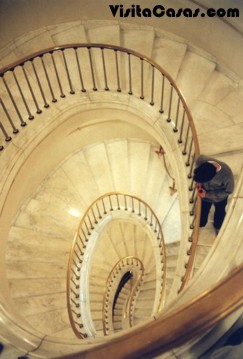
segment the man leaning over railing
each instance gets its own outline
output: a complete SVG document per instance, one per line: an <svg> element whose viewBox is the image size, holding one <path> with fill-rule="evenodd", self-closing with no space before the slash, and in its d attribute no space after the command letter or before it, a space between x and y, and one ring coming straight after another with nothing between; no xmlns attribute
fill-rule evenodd
<svg viewBox="0 0 243 359"><path fill-rule="evenodd" d="M208 217L212 204L215 207L214 220L213 224L217 235L224 220L226 213L225 209L227 204L228 196L233 192L234 188L234 179L233 174L229 166L225 163L204 155L200 155L196 161L196 166L193 178L196 183L198 194L202 199L201 215L200 220L200 227L204 227L208 221Z"/></svg>

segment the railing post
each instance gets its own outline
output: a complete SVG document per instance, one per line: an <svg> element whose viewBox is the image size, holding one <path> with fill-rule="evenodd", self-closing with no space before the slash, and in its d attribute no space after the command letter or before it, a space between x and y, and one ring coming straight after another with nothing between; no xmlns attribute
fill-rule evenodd
<svg viewBox="0 0 243 359"><path fill-rule="evenodd" d="M22 90L20 86L17 78L15 74L15 73L14 69L12 72L15 82L17 86L22 99L24 104L29 116L29 120L33 120L34 118L34 116L32 115L28 106Z"/></svg>
<svg viewBox="0 0 243 359"><path fill-rule="evenodd" d="M26 126L26 122L23 119L20 112L14 99L12 94L6 81L3 75L2 78L2 79L9 96L13 105L18 116L22 127Z"/></svg>
<svg viewBox="0 0 243 359"><path fill-rule="evenodd" d="M65 94L64 94L62 86L58 72L55 59L54 57L54 53L52 50L50 53L52 61L52 62L54 69L55 73L59 88L60 92L60 96L61 98L65 98Z"/></svg>
<svg viewBox="0 0 243 359"><path fill-rule="evenodd" d="M31 64L36 78L38 86L39 86L39 89L43 99L45 109L46 108L50 107L49 106L49 104L47 103L45 95L40 81L36 68L34 62L34 60L31 60Z"/></svg>
<svg viewBox="0 0 243 359"><path fill-rule="evenodd" d="M66 72L69 85L70 90L70 94L73 94L71 95L75 94L75 90L74 92L73 88L70 75L68 67L65 53L65 49L62 49L62 54L64 62L64 64Z"/></svg>
<svg viewBox="0 0 243 359"><path fill-rule="evenodd" d="M114 51L115 55L116 70L117 84L117 92L121 92L120 80L119 69L118 57L117 52L119 52L115 49Z"/></svg>
<svg viewBox="0 0 243 359"><path fill-rule="evenodd" d="M46 68L45 63L43 59L43 55L41 56L40 56L43 68L45 75L49 88L52 98L52 102L54 103L57 102L57 99L55 98L53 90L51 84L49 76Z"/></svg>
<svg viewBox="0 0 243 359"><path fill-rule="evenodd" d="M28 77L24 66L24 63L21 67L26 81L30 92L33 100L35 104L36 108L36 110L37 114L41 114L42 112L42 110L40 109L38 104L33 90Z"/></svg>

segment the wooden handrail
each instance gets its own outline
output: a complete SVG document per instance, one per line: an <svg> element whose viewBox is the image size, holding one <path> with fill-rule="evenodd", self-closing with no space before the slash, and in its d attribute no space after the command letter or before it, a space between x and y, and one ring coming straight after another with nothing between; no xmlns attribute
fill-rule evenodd
<svg viewBox="0 0 243 359"><path fill-rule="evenodd" d="M135 358L151 359L158 355L178 347L182 345L197 336L204 333L235 311L243 306L242 286L243 280L243 265L240 265L214 286L205 291L180 307L173 310L162 316L158 317L156 321L151 322L141 327L134 329L123 335L115 336L107 342L83 350L78 353L56 357L56 359L74 359L83 358L88 359L105 358L128 359Z"/></svg>
<svg viewBox="0 0 243 359"><path fill-rule="evenodd" d="M192 243L190 249L189 259L186 265L186 271L184 277L182 278L182 282L181 286L178 291L179 294L184 288L186 284L189 280L191 275L194 263L197 247L199 235L199 227L201 211L201 198L197 195L196 214L195 225L191 241Z"/></svg>
<svg viewBox="0 0 243 359"><path fill-rule="evenodd" d="M25 62L29 61L33 61L37 57L41 57L48 53L52 53L56 51L63 51L67 49L88 48L93 48L108 49L121 52L130 54L138 58L142 59L154 67L158 69L160 73L164 75L168 80L177 93L183 104L183 106L187 114L190 125L192 131L192 135L194 142L195 152L199 155L199 145L196 132L194 123L193 121L191 112L189 108L183 95L173 79L166 70L165 70L154 61L148 57L140 53L120 46L110 45L98 43L87 43L83 44L77 43L73 43L71 44L67 44L59 46L47 48L41 51L36 52L28 56L23 57L10 65L0 69L0 77L3 77L7 71L12 71L18 66L23 66Z"/></svg>
<svg viewBox="0 0 243 359"><path fill-rule="evenodd" d="M20 127L25 127L28 123L25 118L27 114L27 120L33 120L34 116L34 112L41 116L42 111L40 107L40 102L46 111L57 100L52 87L52 83L48 70L45 65L45 58L49 57L54 82L58 85L57 88L61 93L60 97L64 98L69 94L73 95L79 90L74 88L71 79L70 70L65 52L71 50L75 65L71 69L76 72L72 74L76 78L80 78L81 92L87 91L83 82L81 70L77 49L87 49L89 57L89 71L91 74L93 86L93 91L102 90L109 91L109 81L107 77L107 63L105 63L105 50L113 51L115 57L112 61L117 73L113 75L117 78L117 86L115 90L119 92L126 90L130 95L134 94L135 96L143 101L148 101L151 106L158 106L160 114L164 112L164 98L165 78L168 89L168 103L166 108L167 122L172 124L173 133L179 133L178 143L183 145L182 151L183 156L187 156L186 166L191 168L188 177L191 177L195 159L199 154L199 146L195 128L190 110L187 105L186 100L173 79L164 69L151 59L135 51L127 49L123 47L96 43L88 43L84 44L74 43L55 47L51 47L27 56L0 70L0 77L2 82L3 88L6 93L6 98L0 100L0 105L3 114L0 124L0 134L6 142L13 140L8 132L12 131L15 136L19 136L20 130L14 122L18 121ZM119 68L119 62L118 53L128 54L129 76L125 88L121 87ZM99 49L102 66L99 74L101 82L105 82L105 88L98 88L96 76L94 69L94 60L92 56L92 49ZM139 82L140 88L134 93L132 78L133 78L131 62L133 57L140 60L141 68L140 78ZM54 58L56 52L60 53L67 89L63 89L60 77L58 72L59 70ZM185 286L190 276L195 251L193 250L182 280L182 286ZM37 67L35 63L36 58L43 72L48 93L52 100L48 103L47 98L42 85L42 80L38 74ZM154 87L157 79L162 82L161 101L154 99ZM18 70L15 74L15 68L22 68L23 74L24 84L27 88L28 97L28 101L18 79ZM153 77L148 80L147 86L145 86L144 79L144 70L146 62ZM15 92L12 93L7 80L12 73L13 77L13 83L17 84L18 97ZM193 244L191 248L195 248L197 240L197 221L194 221L194 229L192 238ZM28 77L29 71L36 82L36 88L32 88L31 82ZM143 92L145 88L150 88L149 93L150 99L147 99ZM172 107L175 106L176 115L172 115ZM4 150L4 146L0 143L0 151ZM7 99L10 104L8 109L6 103ZM35 91L40 95L38 100ZM20 100L20 106L17 105Z"/></svg>
<svg viewBox="0 0 243 359"><path fill-rule="evenodd" d="M149 205L144 201L136 196L118 192L111 192L101 196L90 205L83 216L81 220L70 251L67 274L67 304L70 323L75 334L78 338L83 339L88 335L84 332L82 324L82 314L80 308L79 301L80 275L73 276L72 274L81 272L83 257L89 241L89 237L94 229L99 225L99 220L109 215L114 211L124 211L132 213L144 219L150 226L156 234L156 236L161 257L161 289L159 295L159 297L157 313L162 309L164 303L166 271L166 253L162 229L155 213ZM91 210L98 208L97 204L102 204L104 212L102 215L100 210L99 212L100 218L94 218L93 222L89 222L89 227L86 227L86 221L87 217L91 220L89 213L95 213ZM76 321L73 314L74 312L80 319L79 323ZM80 242L84 233L86 231L85 235L86 241ZM108 199L108 209L105 205L105 200ZM112 198L115 198L116 204L112 203ZM129 207L128 200L129 198L132 202ZM144 213L141 208L141 203L144 207ZM85 245L81 246L83 242Z"/></svg>
<svg viewBox="0 0 243 359"><path fill-rule="evenodd" d="M119 260L114 266L110 272L106 282L105 291L103 301L103 329L104 335L108 335L113 330L110 330L109 316L106 315L109 310L112 311L112 308L107 307L110 303L109 299L111 291L112 286L114 286L114 280L115 282L115 287L117 284L117 277L120 278L121 274L124 274L124 272L132 271L134 274L134 271L138 272L138 277L134 286L133 284L132 292L127 302L125 310L123 314L127 316L129 320L130 327L132 327L132 310L133 304L136 294L138 287L141 285L144 274L144 266L142 262L141 262L139 258L132 256L128 256L130 257L125 257Z"/></svg>

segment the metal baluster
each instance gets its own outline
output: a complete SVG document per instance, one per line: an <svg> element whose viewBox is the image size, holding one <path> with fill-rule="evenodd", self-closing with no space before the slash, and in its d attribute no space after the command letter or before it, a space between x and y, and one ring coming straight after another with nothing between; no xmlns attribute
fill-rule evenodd
<svg viewBox="0 0 243 359"><path fill-rule="evenodd" d="M31 60L32 67L37 81L43 100L45 109L46 108L50 107L49 106L49 105L46 100L43 89L41 83L39 79L39 77L36 70L35 65L33 60Z"/></svg>
<svg viewBox="0 0 243 359"><path fill-rule="evenodd" d="M178 126L177 128L178 124L179 114L180 105L181 101L179 96L178 98L177 109L176 114L176 118L175 125L173 129L174 132L178 132Z"/></svg>
<svg viewBox="0 0 243 359"><path fill-rule="evenodd" d="M108 214L107 213L105 206L104 199L102 197L102 202L104 213L104 214Z"/></svg>
<svg viewBox="0 0 243 359"><path fill-rule="evenodd" d="M187 153L186 149L187 151L187 146L188 142L189 134L190 125L188 124L186 135L186 138L184 148L182 152L183 155L186 155Z"/></svg>
<svg viewBox="0 0 243 359"><path fill-rule="evenodd" d="M125 211L127 211L128 210L127 205L127 199L125 194L124 198L125 202Z"/></svg>
<svg viewBox="0 0 243 359"><path fill-rule="evenodd" d="M0 103L2 106L4 112L13 130L13 133L16 134L20 131L15 127L15 126L5 106L1 98L0 99Z"/></svg>
<svg viewBox="0 0 243 359"><path fill-rule="evenodd" d="M96 225L98 222L96 216L94 212L94 210L92 207L91 209L95 223Z"/></svg>
<svg viewBox="0 0 243 359"><path fill-rule="evenodd" d="M192 177L190 185L188 189L190 190L188 191L192 191L193 189L194 181Z"/></svg>
<svg viewBox="0 0 243 359"><path fill-rule="evenodd" d="M71 278L71 282L75 285L75 289L79 289L79 285L77 285L77 284L73 278L72 276Z"/></svg>
<svg viewBox="0 0 243 359"><path fill-rule="evenodd" d="M86 242L88 242L88 238L85 233L83 228L81 228L81 230L84 236Z"/></svg>
<svg viewBox="0 0 243 359"><path fill-rule="evenodd" d="M134 213L135 212L134 207L134 198L132 196L132 213Z"/></svg>
<svg viewBox="0 0 243 359"><path fill-rule="evenodd" d="M78 243L77 241L76 244L82 256L84 254L82 250L82 249Z"/></svg>
<svg viewBox="0 0 243 359"><path fill-rule="evenodd" d="M78 299L79 298L79 294L72 288L71 287L70 292L74 294L75 298Z"/></svg>
<svg viewBox="0 0 243 359"><path fill-rule="evenodd" d="M121 92L120 82L119 67L118 61L117 50L115 50L115 57L116 67L117 83L117 92Z"/></svg>
<svg viewBox="0 0 243 359"><path fill-rule="evenodd" d="M173 87L171 84L170 99L169 104L169 108L167 122L171 122L171 112L172 106L173 92Z"/></svg>
<svg viewBox="0 0 243 359"><path fill-rule="evenodd" d="M183 142L182 139L183 132L185 119L185 108L184 110L182 120L181 128L180 133L179 140L178 138L178 143L182 143Z"/></svg>
<svg viewBox="0 0 243 359"><path fill-rule="evenodd" d="M88 47L89 58L90 64L91 73L93 85L93 91L97 91L97 87L96 86L94 73L93 64L92 58L91 49L92 48Z"/></svg>
<svg viewBox="0 0 243 359"><path fill-rule="evenodd" d="M157 230L158 222L155 218L155 226L154 231L156 234Z"/></svg>
<svg viewBox="0 0 243 359"><path fill-rule="evenodd" d="M196 221L196 216L194 216L193 219L192 223L191 221L190 229L194 229L195 219Z"/></svg>
<svg viewBox="0 0 243 359"><path fill-rule="evenodd" d="M86 92L86 90L84 86L83 78L80 64L78 55L77 48L74 48L75 52L77 65L78 69L79 76L81 85L81 90L82 92Z"/></svg>
<svg viewBox="0 0 243 359"><path fill-rule="evenodd" d="M144 99L144 63L142 58L140 58L141 62L141 94L140 99Z"/></svg>
<svg viewBox="0 0 243 359"><path fill-rule="evenodd" d="M85 220L84 223L84 224L86 228L88 235L92 234L90 232L87 224Z"/></svg>
<svg viewBox="0 0 243 359"><path fill-rule="evenodd" d="M117 204L117 209L120 210L120 206L118 194L116 194Z"/></svg>
<svg viewBox="0 0 243 359"><path fill-rule="evenodd" d="M77 325L78 325L79 328L83 328L83 324L79 323L75 321L73 322ZM86 338L87 336L87 334L84 334L80 332L78 333L83 337L81 338Z"/></svg>
<svg viewBox="0 0 243 359"><path fill-rule="evenodd" d="M150 105L152 105L153 107L154 103L154 67L152 64L152 74L151 89L151 98Z"/></svg>
<svg viewBox="0 0 243 359"><path fill-rule="evenodd" d="M80 267L72 257L72 260L78 272L79 270L80 272Z"/></svg>
<svg viewBox="0 0 243 359"><path fill-rule="evenodd" d="M101 213L99 208L98 203L96 203L96 207L98 212L99 218L100 220L102 218Z"/></svg>
<svg viewBox="0 0 243 359"><path fill-rule="evenodd" d="M106 66L105 61L104 50L105 49L101 48L102 54L102 58L103 70L104 76L105 86L105 90L108 91L109 91L109 88L107 83L107 79Z"/></svg>
<svg viewBox="0 0 243 359"><path fill-rule="evenodd" d="M161 96L161 105L159 113L160 111L160 113L164 113L164 90L165 84L164 86L165 77L162 73L162 81Z"/></svg>
<svg viewBox="0 0 243 359"><path fill-rule="evenodd" d="M79 313L77 313L73 310L72 309L72 313L76 315L77 318L80 318L81 316L81 314Z"/></svg>
<svg viewBox="0 0 243 359"><path fill-rule="evenodd" d="M0 129L2 130L3 134L5 137L5 141L7 142L11 141L11 138L8 134L2 123L0 121Z"/></svg>
<svg viewBox="0 0 243 359"><path fill-rule="evenodd" d="M94 228L89 214L87 214L87 215L90 225L91 230L95 229Z"/></svg>
<svg viewBox="0 0 243 359"><path fill-rule="evenodd" d="M152 223L153 217L153 213L151 212L150 225L151 226L153 225L153 221Z"/></svg>
<svg viewBox="0 0 243 359"><path fill-rule="evenodd" d="M190 159L192 150L193 138L191 138L191 141L189 149L188 158L187 156L186 166L190 166Z"/></svg>
<svg viewBox="0 0 243 359"><path fill-rule="evenodd" d="M10 90L6 81L4 77L2 77L3 81L4 84L10 98L15 109L20 121L22 127L26 126L26 122L24 121L23 120L23 119L18 108L16 103Z"/></svg>
<svg viewBox="0 0 243 359"><path fill-rule="evenodd" d="M143 219L147 220L148 219L147 216L147 205L145 205L145 218Z"/></svg>
<svg viewBox="0 0 243 359"><path fill-rule="evenodd" d="M79 262L82 263L82 259L78 254L75 249L74 252Z"/></svg>
<svg viewBox="0 0 243 359"><path fill-rule="evenodd" d="M190 203L194 203L194 201L196 190L196 182L191 196L189 201Z"/></svg>
<svg viewBox="0 0 243 359"><path fill-rule="evenodd" d="M78 234L79 240L80 240L82 245L85 250L86 246L80 234ZM87 242L86 236L85 239Z"/></svg>
<svg viewBox="0 0 243 359"><path fill-rule="evenodd" d="M138 215L141 216L141 201L139 199L139 211Z"/></svg>
<svg viewBox="0 0 243 359"><path fill-rule="evenodd" d="M61 50L64 62L64 64L65 68L68 81L70 89L70 94L75 94L75 90L74 92L71 80L70 73L68 67L65 53L65 49L63 49Z"/></svg>
<svg viewBox="0 0 243 359"><path fill-rule="evenodd" d="M49 76L46 68L45 63L43 59L43 55L40 56L41 60L45 75L49 88L52 98L52 102L54 103L58 101L57 100L55 97L51 84Z"/></svg>
<svg viewBox="0 0 243 359"><path fill-rule="evenodd" d="M109 196L110 207L110 211L113 211L112 203L111 200L110 196L111 198L111 196L109 194L108 198Z"/></svg>
<svg viewBox="0 0 243 359"><path fill-rule="evenodd" d="M129 80L129 90L128 94L131 95L133 94L132 89L132 82L131 67L131 58L129 52L128 54L128 64Z"/></svg>
<svg viewBox="0 0 243 359"><path fill-rule="evenodd" d="M195 197L194 202L192 208L190 212L190 216L193 216L195 212L195 208L197 201L197 197Z"/></svg>
<svg viewBox="0 0 243 359"><path fill-rule="evenodd" d="M77 275L73 268L71 268L71 270L75 276L77 281L78 280L80 279L80 276Z"/></svg>
<svg viewBox="0 0 243 359"><path fill-rule="evenodd" d="M24 65L22 65L22 70L24 74L28 87L30 91L31 95L36 107L36 110L37 114L43 113L42 112L42 110L40 109L38 104L34 93L28 77L26 71L24 67Z"/></svg>
<svg viewBox="0 0 243 359"><path fill-rule="evenodd" d="M76 307L77 308L81 307L80 306L78 302L77 304L72 297L71 300ZM75 321L75 323L76 323L76 322Z"/></svg>
<svg viewBox="0 0 243 359"><path fill-rule="evenodd" d="M193 168L195 160L195 156L196 158L195 154L195 152L192 157L192 160L189 173L188 176L189 179L192 178Z"/></svg>
<svg viewBox="0 0 243 359"><path fill-rule="evenodd" d="M19 91L24 104L29 116L29 120L33 120L34 118L34 117L31 113L25 98L23 92L21 88L18 80L15 74L14 70L13 69L12 73L17 86Z"/></svg>
<svg viewBox="0 0 243 359"><path fill-rule="evenodd" d="M56 64L53 52L50 52L52 60L52 61L54 68L55 73L57 80L61 95L60 93L60 97L62 98L65 98L65 93L64 95L63 91L59 75L58 73Z"/></svg>

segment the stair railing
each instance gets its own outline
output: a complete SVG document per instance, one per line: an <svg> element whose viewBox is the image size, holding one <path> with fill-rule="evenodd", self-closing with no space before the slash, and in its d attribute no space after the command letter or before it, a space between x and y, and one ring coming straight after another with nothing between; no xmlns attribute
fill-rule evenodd
<svg viewBox="0 0 243 359"><path fill-rule="evenodd" d="M61 46L49 48L26 57L0 70L0 151L7 147L12 138L19 135L27 125L29 121L33 122L36 115L45 118L44 114L50 107L54 103L69 96L80 95L89 91L112 91L129 94L157 108L161 115L161 120L168 124L176 137L187 167L188 187L192 193L190 201L190 215L192 219L189 231L187 251L188 259L185 255L185 272L182 276L182 285L180 289L184 287L190 276L197 238L197 224L196 215L200 207L200 202L197 198L194 184L192 178L196 158L199 154L199 145L191 113L183 96L172 77L162 68L152 60L140 53L117 46L101 44L69 44Z"/></svg>
<svg viewBox="0 0 243 359"><path fill-rule="evenodd" d="M166 276L166 256L162 230L161 226L153 210L144 201L137 197L128 194L118 193L107 193L100 197L92 203L83 216L80 223L70 252L67 277L67 301L69 317L71 325L76 336L82 339L87 337L83 322L80 301L80 292L85 290L81 286L81 273L82 267L89 242L93 240L92 233L102 222L107 216L111 216L120 212L125 212L130 216L137 217L149 226L154 233L160 258L160 261L156 263L160 279L157 297L157 313L162 309L164 303ZM120 264L125 266L125 261Z"/></svg>
<svg viewBox="0 0 243 359"><path fill-rule="evenodd" d="M218 282L201 293L160 317L156 320L146 324L142 327L134 328L130 331L118 336L114 337L109 341L105 341L101 344L80 350L80 352L61 356L59 359L77 359L81 358L86 359L112 357L120 359L125 358L152 358L164 354L168 356L169 351L173 351L180 350L183 345L188 346L189 341L195 342L202 335L204 335L214 328L216 324L221 323L223 319L227 319L230 314L242 309L243 303L242 289L243 273L243 264L233 269L230 273Z"/></svg>
<svg viewBox="0 0 243 359"><path fill-rule="evenodd" d="M130 257L125 257L118 261L111 271L108 277L105 289L103 304L103 329L104 335L108 335L114 332L113 317L113 313L115 306L114 294L120 281L122 276L128 272L131 272L134 279L134 274L136 274L135 279L135 283L133 283L130 294L126 300L126 304L122 312L122 316L123 320L127 319L127 328L132 327L133 323L133 315L135 302L139 292L139 290L143 282L144 272L144 266L142 262L139 258L132 256L128 256ZM118 295L119 298L119 292Z"/></svg>

